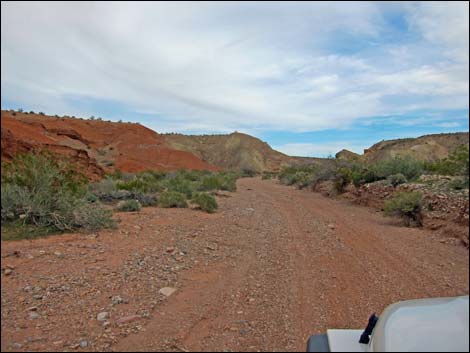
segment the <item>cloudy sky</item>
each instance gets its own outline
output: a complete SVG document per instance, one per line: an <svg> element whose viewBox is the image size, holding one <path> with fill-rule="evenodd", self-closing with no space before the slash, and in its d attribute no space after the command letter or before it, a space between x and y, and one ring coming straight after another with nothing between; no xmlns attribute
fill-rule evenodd
<svg viewBox="0 0 470 353"><path fill-rule="evenodd" d="M382 139L417 136L428 133L469 131L469 3L409 2L277 3L170 3L113 3L1 2L1 109L20 108L59 115L98 116L111 120L137 121L159 132L204 133L225 133L237 130L257 136L283 152L296 155L325 156L346 148L358 152Z"/></svg>

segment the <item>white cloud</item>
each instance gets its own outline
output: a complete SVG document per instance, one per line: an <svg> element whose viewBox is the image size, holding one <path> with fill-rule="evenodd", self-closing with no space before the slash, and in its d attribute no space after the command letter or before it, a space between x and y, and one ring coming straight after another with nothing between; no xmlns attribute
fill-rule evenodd
<svg viewBox="0 0 470 353"><path fill-rule="evenodd" d="M433 4L391 5L369 2L347 3L110 3L23 3L2 2L1 54L2 99L28 104L46 112L90 115L98 112L71 104L67 98L77 96L120 103L131 111L142 111L160 116L149 124L157 130L220 131L264 129L270 130L307 131L346 127L360 118L391 114L401 114L420 109L468 109L468 4ZM418 41L401 43L398 35L395 42L380 43L381 35L387 28L386 13L392 8L407 14L410 27L422 36ZM375 49L346 54L343 49L350 43L334 46L338 33L347 34L353 40L379 42Z"/></svg>

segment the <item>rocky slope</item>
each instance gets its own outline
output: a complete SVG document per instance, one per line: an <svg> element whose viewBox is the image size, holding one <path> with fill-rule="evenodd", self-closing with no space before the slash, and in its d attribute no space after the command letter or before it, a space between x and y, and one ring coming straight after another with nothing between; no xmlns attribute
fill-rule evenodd
<svg viewBox="0 0 470 353"><path fill-rule="evenodd" d="M434 134L426 135L416 138L389 140L379 142L364 151L364 159L368 161L373 162L391 157L408 155L418 160L433 161L444 158L451 152L460 145L469 144L469 132L462 132L460 133Z"/></svg>
<svg viewBox="0 0 470 353"><path fill-rule="evenodd" d="M139 124L123 123L117 123L95 120L86 120L74 118L56 117L7 111L1 111L1 134L2 160L10 160L16 153L46 149L52 152L68 156L81 165L91 178L98 178L108 171L119 170L133 172L149 169L164 170L175 170L180 168L218 170L218 168L206 162L189 152L172 149L166 146L164 138L159 134Z"/></svg>
<svg viewBox="0 0 470 353"><path fill-rule="evenodd" d="M320 158L294 157L289 156L274 150L266 143L255 137L245 134L236 132L228 135L195 135L165 134L165 142L172 148L187 151L193 153L202 159L212 164L227 169L250 169L258 172L267 171L279 171L283 165L294 164L323 163L324 159Z"/></svg>

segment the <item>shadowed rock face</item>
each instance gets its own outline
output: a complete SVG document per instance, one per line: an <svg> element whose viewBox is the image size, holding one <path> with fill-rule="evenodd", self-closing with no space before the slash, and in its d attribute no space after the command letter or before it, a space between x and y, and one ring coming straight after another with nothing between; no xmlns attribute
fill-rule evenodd
<svg viewBox="0 0 470 353"><path fill-rule="evenodd" d="M180 151L167 147L164 142L164 138L159 134L138 124L83 120L74 118L60 118L36 114L14 113L7 111L1 111L1 134L2 160L6 161L11 160L15 154L30 151L34 152L46 149L52 152L67 156L83 167L83 171L92 179L97 179L106 173L117 169L128 172L135 172L148 169L163 170L175 170L179 168L217 170L218 168L202 160L190 152Z"/></svg>

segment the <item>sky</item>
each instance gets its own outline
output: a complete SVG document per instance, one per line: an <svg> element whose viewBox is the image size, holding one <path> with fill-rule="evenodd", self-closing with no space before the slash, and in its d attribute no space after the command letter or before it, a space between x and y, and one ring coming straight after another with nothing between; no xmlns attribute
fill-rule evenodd
<svg viewBox="0 0 470 353"><path fill-rule="evenodd" d="M373 144L384 139L420 136L424 134L469 131L469 2L157 2L1 2L1 108L40 111L53 115L96 116L107 120L140 122L158 132L175 132L187 134L215 134L239 131L259 137L278 150L291 155L322 157L332 155L344 148L359 153Z"/></svg>

